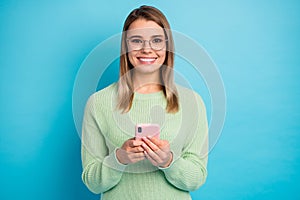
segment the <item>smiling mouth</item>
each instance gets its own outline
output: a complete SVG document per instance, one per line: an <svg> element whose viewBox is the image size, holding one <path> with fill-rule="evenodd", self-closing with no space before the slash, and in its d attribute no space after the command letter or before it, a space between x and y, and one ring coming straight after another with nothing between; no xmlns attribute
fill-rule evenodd
<svg viewBox="0 0 300 200"><path fill-rule="evenodd" d="M138 61L139 60L141 64L153 64L156 60L158 58L152 57L138 57Z"/></svg>

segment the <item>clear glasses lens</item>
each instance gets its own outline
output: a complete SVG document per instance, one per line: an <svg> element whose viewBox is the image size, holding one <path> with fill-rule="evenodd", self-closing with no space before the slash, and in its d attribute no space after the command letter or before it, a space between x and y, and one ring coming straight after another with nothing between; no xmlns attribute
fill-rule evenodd
<svg viewBox="0 0 300 200"><path fill-rule="evenodd" d="M146 42L148 42L150 46L153 50L159 50L163 49L166 45L166 40L162 38L154 38L148 41L149 40L143 40L139 38L131 38L127 40L129 45L130 49L135 50L139 50L143 48L144 48Z"/></svg>

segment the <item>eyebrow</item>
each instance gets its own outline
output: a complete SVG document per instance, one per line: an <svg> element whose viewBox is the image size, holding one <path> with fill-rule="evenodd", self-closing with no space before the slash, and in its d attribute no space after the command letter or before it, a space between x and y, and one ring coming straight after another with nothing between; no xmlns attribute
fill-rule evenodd
<svg viewBox="0 0 300 200"><path fill-rule="evenodd" d="M129 37L129 39L134 38L144 38L140 35L133 35ZM160 37L164 37L164 35L152 35L151 38Z"/></svg>

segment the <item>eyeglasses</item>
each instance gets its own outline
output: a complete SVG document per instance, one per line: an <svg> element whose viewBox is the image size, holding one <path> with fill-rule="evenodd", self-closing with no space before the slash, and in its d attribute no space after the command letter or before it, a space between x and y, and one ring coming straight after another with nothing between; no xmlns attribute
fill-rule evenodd
<svg viewBox="0 0 300 200"><path fill-rule="evenodd" d="M163 49L165 46L166 48L166 43L168 40L161 38L154 38L150 40L142 40L141 38L137 38L133 37L134 38L127 39L128 45L128 47L132 50L140 50L145 47L145 42L147 41L149 45L152 49L157 51Z"/></svg>

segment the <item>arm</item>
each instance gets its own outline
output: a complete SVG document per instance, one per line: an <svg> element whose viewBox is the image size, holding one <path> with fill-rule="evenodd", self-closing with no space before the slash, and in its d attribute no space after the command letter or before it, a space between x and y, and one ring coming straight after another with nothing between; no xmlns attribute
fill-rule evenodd
<svg viewBox="0 0 300 200"><path fill-rule="evenodd" d="M207 123L205 107L201 99L198 98L198 101L197 101L199 108L198 116L191 125L194 127L191 131L191 137L186 142L184 146L183 153L176 159L174 158L173 162L166 168L160 168L164 173L166 178L171 184L180 189L188 191L192 191L198 189L205 181L207 176L207 172L206 168L207 164L208 144L208 127Z"/></svg>
<svg viewBox="0 0 300 200"><path fill-rule="evenodd" d="M83 121L82 134L82 162L83 168L82 179L84 183L92 192L97 193L102 193L110 189L118 184L125 169L126 165L119 163L116 157L116 150L110 153L109 152L105 142L105 139L101 131L100 126L98 122L95 114L94 101L94 96L91 96L86 105L84 117Z"/></svg>

